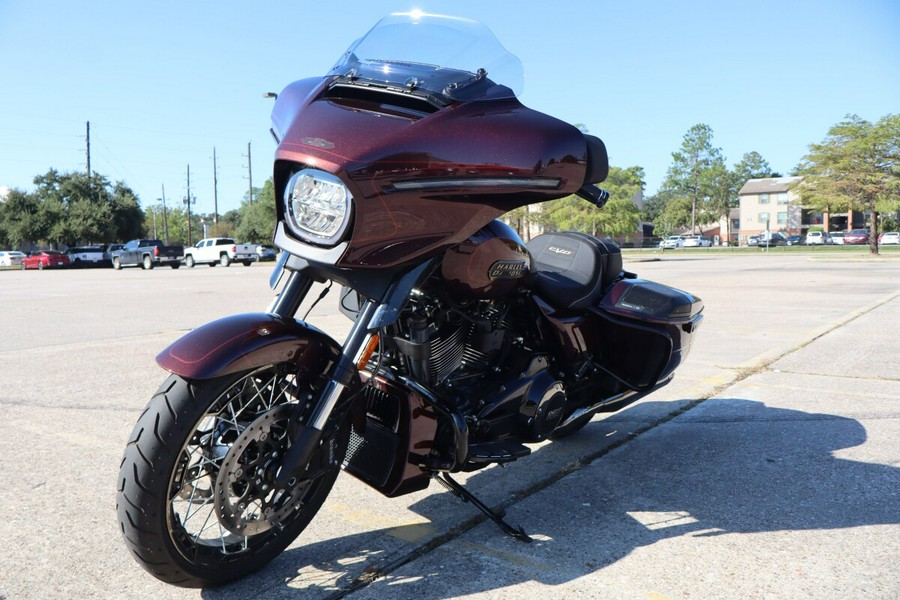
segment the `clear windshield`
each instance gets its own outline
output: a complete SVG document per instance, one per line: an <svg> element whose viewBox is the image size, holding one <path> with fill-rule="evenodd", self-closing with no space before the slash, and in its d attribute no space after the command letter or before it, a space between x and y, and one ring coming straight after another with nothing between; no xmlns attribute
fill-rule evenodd
<svg viewBox="0 0 900 600"><path fill-rule="evenodd" d="M523 70L519 59L507 51L484 24L472 20L413 12L392 14L382 19L362 38L352 45L330 72L339 82L354 85L378 86L445 97L451 100L467 100L515 97L523 90Z"/></svg>

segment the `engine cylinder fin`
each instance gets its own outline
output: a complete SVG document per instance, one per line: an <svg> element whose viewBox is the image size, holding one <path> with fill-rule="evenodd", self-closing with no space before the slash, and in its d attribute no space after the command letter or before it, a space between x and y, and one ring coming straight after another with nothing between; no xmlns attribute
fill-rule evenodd
<svg viewBox="0 0 900 600"><path fill-rule="evenodd" d="M440 383L462 364L465 347L465 343L470 333L471 325L467 323L463 323L446 334L442 329L441 334L433 338L430 343L430 354L431 358L429 362L428 371L429 378L432 384Z"/></svg>

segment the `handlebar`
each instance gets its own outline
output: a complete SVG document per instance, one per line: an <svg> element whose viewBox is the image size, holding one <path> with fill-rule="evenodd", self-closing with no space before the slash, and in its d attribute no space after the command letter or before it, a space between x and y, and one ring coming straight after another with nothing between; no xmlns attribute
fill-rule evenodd
<svg viewBox="0 0 900 600"><path fill-rule="evenodd" d="M606 204L610 196L608 192L593 185L589 184L585 184L574 194L577 196L601 208Z"/></svg>

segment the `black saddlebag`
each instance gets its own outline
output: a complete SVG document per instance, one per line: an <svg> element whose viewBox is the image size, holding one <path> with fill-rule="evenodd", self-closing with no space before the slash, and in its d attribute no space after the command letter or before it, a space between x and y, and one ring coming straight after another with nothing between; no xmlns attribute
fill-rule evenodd
<svg viewBox="0 0 900 600"><path fill-rule="evenodd" d="M540 296L535 297L544 317L543 336L554 345L561 360L575 368L594 372L583 390L592 403L597 396L614 396L628 391L645 393L668 381L690 350L694 333L701 323L703 305L699 298L680 290L646 280L622 278L613 282L593 305L577 313L561 310Z"/></svg>
<svg viewBox="0 0 900 600"><path fill-rule="evenodd" d="M599 318L594 324L594 333L586 344L596 350L595 359L606 371L628 387L636 391L645 391L668 379L689 353L694 333L701 323L703 305L700 299L686 292L654 282L637 279L623 279L614 283L606 292L600 302L591 309L591 313Z"/></svg>
<svg viewBox="0 0 900 600"><path fill-rule="evenodd" d="M533 286L540 297L557 309L563 311L583 310L595 305L603 292L622 272L622 262L620 250L610 239L605 241L586 234L573 232L562 232L535 236L526 246L534 261L532 274L534 282Z"/></svg>

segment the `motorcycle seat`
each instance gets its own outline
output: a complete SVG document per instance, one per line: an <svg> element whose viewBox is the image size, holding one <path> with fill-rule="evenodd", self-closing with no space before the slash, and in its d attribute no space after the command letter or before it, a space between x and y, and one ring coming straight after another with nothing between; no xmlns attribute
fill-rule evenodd
<svg viewBox="0 0 900 600"><path fill-rule="evenodd" d="M534 288L539 296L558 310L582 310L596 304L607 287L620 276L623 267L620 248L610 240L602 240L584 233L570 232L537 235L525 245L533 258L533 275Z"/></svg>

